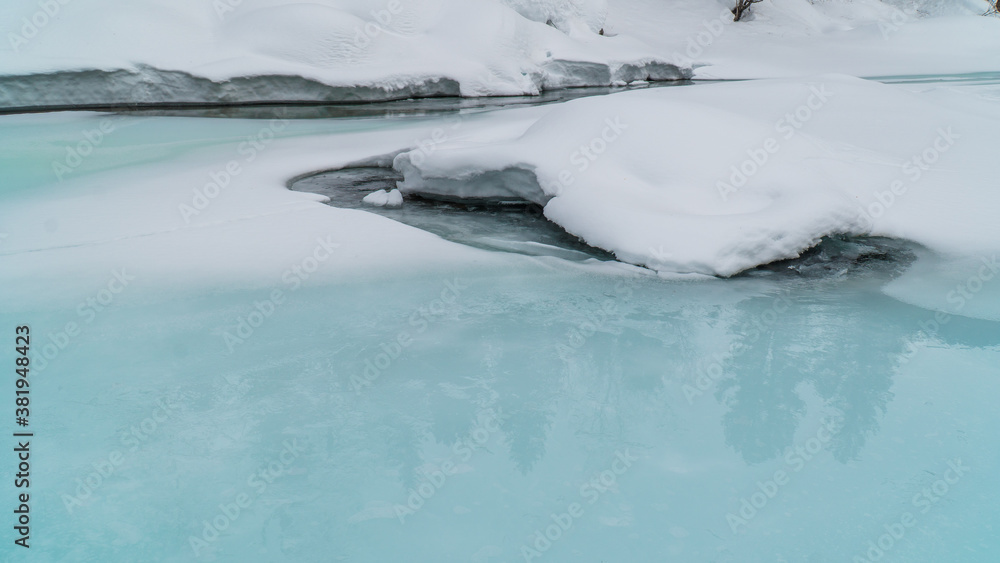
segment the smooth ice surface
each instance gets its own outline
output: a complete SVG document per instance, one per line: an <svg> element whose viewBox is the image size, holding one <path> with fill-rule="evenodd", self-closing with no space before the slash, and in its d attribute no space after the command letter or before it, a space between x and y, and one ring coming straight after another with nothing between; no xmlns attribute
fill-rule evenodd
<svg viewBox="0 0 1000 563"><path fill-rule="evenodd" d="M448 118L288 121L164 117L118 118L95 151L59 179L53 167L107 116L83 113L0 117L0 326L31 325L34 340L33 561L462 561L488 563L524 561L524 547L541 550L533 561L843 561L865 556L873 541L889 545L882 561L991 563L999 557L997 410L1000 323L980 312L1000 309L997 279L973 261L961 263L904 243L839 243L795 263L778 264L729 279L667 279L633 267L592 260L583 263L470 248L364 211L334 208L284 186L298 175L397 152L446 130L450 141L494 142L526 131L548 108L530 108ZM242 170L195 216L180 212L234 159ZM119 294L107 290L116 271L133 278ZM909 513L901 539L882 540ZM957 283L972 297L953 301ZM559 539L537 544L539 532Z"/></svg>
<svg viewBox="0 0 1000 563"><path fill-rule="evenodd" d="M998 324L957 318L932 336L919 332L934 314L885 296L878 270L822 279L764 278L691 283L520 265L499 275L463 268L365 283L338 282L299 290L274 282L287 296L265 323L230 350L225 340L273 289L219 291L164 300L139 280L89 323L73 309L23 305L0 314L4 326L30 321L40 344L73 320L84 330L48 363L36 362L32 393L44 410L37 415L36 561L197 560L191 543L243 493L252 501L218 538L198 546L197 561L523 561L522 549L577 502L583 512L538 561L659 560L756 562L851 560L908 512L917 522L890 551L895 561L937 562L960 550L963 562L995 561L999 463L992 430L997 424ZM80 484L116 451L123 461L90 492ZM744 524L734 519L751 497L760 504ZM940 495L920 496L946 475L953 481ZM767 489L779 470L788 476L781 486ZM251 476L270 467L272 483ZM968 472L945 473L959 459ZM395 344L403 332L413 340L405 348ZM765 502L755 495L761 486L773 493ZM303 451L283 457L287 442Z"/></svg>

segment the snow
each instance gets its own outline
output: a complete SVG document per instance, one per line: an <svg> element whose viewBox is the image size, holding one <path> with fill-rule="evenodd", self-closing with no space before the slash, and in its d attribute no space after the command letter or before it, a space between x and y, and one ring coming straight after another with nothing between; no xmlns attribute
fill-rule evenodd
<svg viewBox="0 0 1000 563"><path fill-rule="evenodd" d="M698 27L722 12L713 0L413 0L368 44L353 42L388 2L248 0L219 17L211 3L186 0L43 0L0 7L0 22L14 22L47 4L61 11L21 51L0 53L3 73L77 72L0 80L6 104L105 103L118 100L374 99L418 95L518 93L590 83L636 84L677 71L665 64L701 30L726 29L692 60L700 76L799 77L622 92L555 105L477 112L308 120L111 116L79 112L0 116L0 316L5 327L32 325L31 395L45 402L39 455L37 503L50 509L35 549L38 561L516 561L531 544L558 560L788 561L863 560L929 487L948 494L890 554L907 561L949 561L962 545L964 561L996 561L997 485L997 322L1000 317L1000 197L994 169L1000 119L996 76L888 85L825 72L873 75L996 71L996 21L971 17L977 2L924 0L917 15L886 32L894 12L872 0L766 0L744 24ZM330 207L327 198L287 189L295 178L352 164L393 165L405 174L399 188L368 194L374 205L402 205L404 192L449 199L535 201L551 220L636 266L590 259L534 241L497 238L482 251L365 211ZM829 233L873 234L914 240L927 247L858 261L842 272L762 271L732 280L707 279L796 254ZM567 520L574 529L545 546L543 533ZM760 499L738 529L728 517ZM940 479L957 461L962 482ZM267 487L250 486L266 467ZM285 462L288 441L303 447Z"/></svg>
<svg viewBox="0 0 1000 563"><path fill-rule="evenodd" d="M607 25L608 32L635 37L674 63L694 65L696 79L735 79L804 76L820 73L839 73L865 77L917 74L965 73L991 71L1000 66L1000 19L978 16L986 10L986 2L967 0L947 3L921 2L915 10L913 2L884 3L878 0L831 0L811 2L804 0L766 0L753 6L750 21L731 23L726 2L662 2L658 0L611 0Z"/></svg>
<svg viewBox="0 0 1000 563"><path fill-rule="evenodd" d="M1000 250L1000 226L993 211L1000 206L991 157L1000 126L995 116L967 112L965 97L938 90L930 97L892 86L839 75L825 75L806 80L770 80L638 91L572 101L550 110L523 133L498 142L456 143L427 154L417 151L399 154L393 165L404 174L402 192L452 198L485 199L521 198L544 205L545 216L591 244L612 252L621 260L659 270L729 276L754 266L796 256L828 234L869 234L913 240L940 252L968 256Z"/></svg>
<svg viewBox="0 0 1000 563"><path fill-rule="evenodd" d="M365 157L396 151L414 138L428 137L435 122L398 123L387 132L374 119L349 122L167 118L129 118L118 123L80 167L59 182L52 173L52 163L64 157L69 140L83 140L83 132L98 130L106 115L80 113L0 117L1 168L37 173L38 178L22 177L5 189L0 213L3 237L0 253L3 306L9 309L30 304L71 308L108 281L109 272L125 267L147 294L174 294L205 287L258 288L281 283L285 271L318 252L322 258L318 267L301 281L304 286L342 281L359 282L402 271L412 273L448 271L458 267L489 271L518 259L515 255L492 253L449 242L427 232L367 212L328 207L321 196L287 190L286 181L309 171L335 168ZM271 138L261 132L271 129L276 136L249 152L248 138Z"/></svg>
<svg viewBox="0 0 1000 563"><path fill-rule="evenodd" d="M397 208L402 206L403 202L403 198L401 193L397 188L387 192L383 188L367 195L363 198L363 202L369 205L380 207L384 207Z"/></svg>
<svg viewBox="0 0 1000 563"><path fill-rule="evenodd" d="M401 207L403 203L403 198L401 193L398 189L393 189L387 193L386 207Z"/></svg>
<svg viewBox="0 0 1000 563"><path fill-rule="evenodd" d="M42 14L46 26L32 24L32 13L19 6L0 7L0 22L10 22L8 38L0 48L0 106L15 106L141 102L384 99L437 95L538 94L542 89L589 85L608 85L614 79L639 73L642 78L675 79L685 76L685 71L666 64L642 43L628 38L604 38L586 27L595 20L580 2L560 22L568 32L525 17L498 0L322 0L308 3L262 0L204 2L200 0L104 0L96 5L71 3L61 7L55 19ZM539 18L556 10L558 4L517 3L519 10ZM96 72L97 84L74 89L80 79L91 79Z"/></svg>
<svg viewBox="0 0 1000 563"><path fill-rule="evenodd" d="M975 16L986 3L972 0L953 3L923 2L916 10L874 0L843 1L767 0L755 5L748 21L732 24L727 2L678 0L323 0L295 4L283 0L102 0L98 2L56 2L53 16L34 4L8 3L0 9L6 40L0 44L0 107L100 105L110 103L382 100L445 95L469 96L535 94L547 89L685 78L694 70L697 78L764 78L829 73L872 76L993 71L1000 65L1000 19Z"/></svg>
<svg viewBox="0 0 1000 563"><path fill-rule="evenodd" d="M504 4L509 6L528 19L543 23L550 23L555 27L567 33L571 33L584 29L593 33L598 33L604 26L608 11L607 2L603 0L504 0Z"/></svg>
<svg viewBox="0 0 1000 563"><path fill-rule="evenodd" d="M370 205L380 207L386 205L388 201L388 194L385 189L380 189L369 194L363 198L363 202Z"/></svg>
<svg viewBox="0 0 1000 563"><path fill-rule="evenodd" d="M1000 230L992 212L999 204L991 166L1000 116L992 101L945 86L886 85L833 74L802 80L779 79L624 92L560 104L463 116L446 124L416 121L381 133L373 120L363 127L309 122L183 119L138 121L110 132L97 153L148 155L149 164L121 169L116 159L87 173L102 159L92 158L61 182L57 191L31 190L4 205L4 255L18 270L44 271L54 293L80 284L71 274L83 270L100 277L115 267L117 252L140 252L136 239L149 239L135 260L164 285L186 286L186 278L206 277L222 283L241 283L282 272L287 255L311 252L319 236L330 235L353 251L331 261L333 275L360 276L393 270L499 258L360 211L330 209L319 198L286 190L290 178L357 162L388 161L384 155L396 155L393 165L405 175L398 192L380 194L386 204L401 202L404 193L468 200L527 200L543 205L546 217L594 246L613 252L620 260L662 272L728 276L754 266L795 256L829 233L870 234L909 239L942 253L976 259L997 252ZM67 114L42 118L7 117L5 150L13 159L39 141L20 130L21 123L47 123L46 136L72 142L99 125L101 118ZM201 211L195 189L202 189L235 158L242 168L225 191ZM243 162L239 142L268 128L277 136L253 162ZM53 179L15 178L20 186L43 185ZM189 131L206 132L213 139L204 149ZM51 162L62 160L64 149L57 146ZM184 147L171 161L159 161Z"/></svg>

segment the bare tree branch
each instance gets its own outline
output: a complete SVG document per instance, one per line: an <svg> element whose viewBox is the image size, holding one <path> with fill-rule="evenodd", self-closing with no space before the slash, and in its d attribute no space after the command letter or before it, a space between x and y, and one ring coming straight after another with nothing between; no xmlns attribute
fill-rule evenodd
<svg viewBox="0 0 1000 563"><path fill-rule="evenodd" d="M732 10L734 17L734 21L738 22L739 21L750 12L750 8L752 4L760 2L762 0L737 0L736 6ZM996 1L1000 4L1000 0Z"/></svg>

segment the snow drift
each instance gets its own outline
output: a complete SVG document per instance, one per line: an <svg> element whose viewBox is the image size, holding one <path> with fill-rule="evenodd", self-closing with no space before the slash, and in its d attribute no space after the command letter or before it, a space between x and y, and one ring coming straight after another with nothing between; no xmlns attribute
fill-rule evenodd
<svg viewBox="0 0 1000 563"><path fill-rule="evenodd" d="M837 75L826 75L806 81L774 80L629 92L568 102L548 112L521 135L501 142L440 146L434 152L414 151L399 154L393 165L405 175L400 190L435 197L485 199L524 199L544 204L544 215L590 244L612 252L621 260L662 271L691 272L728 276L758 265L795 256L829 234L868 234L910 239L940 251L964 254L995 252L1000 246L1000 224L994 215L1000 204L991 155L1000 139L1000 120L966 111L964 97L940 92L933 97L907 92L901 88Z"/></svg>
<svg viewBox="0 0 1000 563"><path fill-rule="evenodd" d="M14 6L0 7L0 18L11 30L0 52L0 107L165 102L171 103L384 100L417 96L462 95L466 96L536 94L546 89L580 86L606 86L616 81L682 79L691 72L656 57L653 51L635 39L600 37L601 8L580 0L553 2L524 2L492 0L322 0L303 4L274 0L103 0L96 5L58 4L55 16Z"/></svg>
<svg viewBox="0 0 1000 563"><path fill-rule="evenodd" d="M1000 18L970 17L984 1L968 0L946 6L937 0L924 0L916 10L875 0L809 2L805 0L766 0L754 6L751 20L733 25L728 1L656 0L317 0L306 3L274 0L95 0L84 3L52 0L48 2L9 2L0 7L0 27L6 40L0 42L0 108L158 103L334 102L436 96L532 95L548 89L685 78L755 78L840 73L862 76L982 72L1000 69Z"/></svg>

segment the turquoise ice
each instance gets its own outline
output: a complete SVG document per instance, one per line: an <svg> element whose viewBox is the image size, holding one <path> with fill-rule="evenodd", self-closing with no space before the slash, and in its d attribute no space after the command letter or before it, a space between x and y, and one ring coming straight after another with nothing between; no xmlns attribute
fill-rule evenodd
<svg viewBox="0 0 1000 563"><path fill-rule="evenodd" d="M473 561L730 561L734 562L947 561L991 562L1000 557L996 441L1000 323L976 312L997 308L1000 294L977 266L956 275L978 287L962 310L943 315L885 289L894 282L909 296L922 287L903 273L916 257L932 266L940 259L904 244L888 245L888 254L844 259L854 242L827 241L828 256L728 279L666 279L633 269L512 256L500 275L492 265L440 266L427 271L295 285L282 276L249 288L210 282L164 293L137 279L88 285L69 301L57 295L15 300L39 281L2 242L4 365L13 363L13 327L29 323L33 333L32 561ZM199 151L220 152L260 129L259 120L128 116L73 173L73 177L170 162ZM76 187L53 177L52 163L100 116L63 114L2 117L0 220L10 204ZM292 120L284 138L341 131L346 134L408 126L408 119ZM14 499L5 455L3 499ZM2 550L10 561L22 556L7 539ZM927 293L949 290L928 282ZM78 193L82 206L95 194Z"/></svg>

